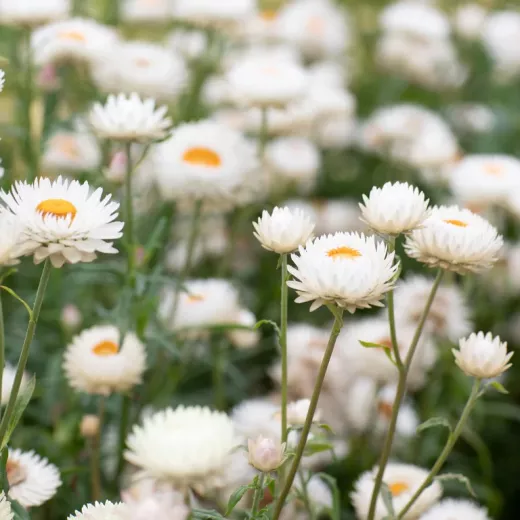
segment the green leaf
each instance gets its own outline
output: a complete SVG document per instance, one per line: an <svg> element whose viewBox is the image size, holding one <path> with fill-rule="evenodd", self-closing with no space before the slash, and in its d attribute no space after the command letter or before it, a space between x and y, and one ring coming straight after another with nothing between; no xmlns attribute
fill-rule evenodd
<svg viewBox="0 0 520 520"><path fill-rule="evenodd" d="M395 512L393 502L393 497L391 492L388 486L385 482L382 482L381 487L381 495L385 506L389 514L388 517L391 520L395 518Z"/></svg>
<svg viewBox="0 0 520 520"><path fill-rule="evenodd" d="M360 340L358 340L361 345L366 348L379 348L385 350L383 351L388 351L391 349L386 345L379 344L377 343L367 342Z"/></svg>
<svg viewBox="0 0 520 520"><path fill-rule="evenodd" d="M325 423L319 423L321 424L317 424L318 428L319 428L323 430L332 435L335 435L335 433L331 426Z"/></svg>
<svg viewBox="0 0 520 520"><path fill-rule="evenodd" d="M467 489L471 496L476 498L476 494L472 487L471 482L465 475L453 473L447 473L445 474L439 475L434 479L440 481L451 480L455 480L463 484Z"/></svg>
<svg viewBox="0 0 520 520"><path fill-rule="evenodd" d="M333 450L334 446L328 442L321 442L317 441L313 442L311 441L306 444L305 451L305 456L313 455L314 454Z"/></svg>
<svg viewBox="0 0 520 520"><path fill-rule="evenodd" d="M23 304L29 315L29 318L32 319L32 310L30 306L14 291L8 287L6 286L1 285L0 288L1 289L5 290L7 292L21 303Z"/></svg>
<svg viewBox="0 0 520 520"><path fill-rule="evenodd" d="M259 329L260 327L264 325L268 325L272 327L275 331L279 337L281 333L279 327L277 323L271 320L267 320L265 319L256 323L253 328L255 329Z"/></svg>
<svg viewBox="0 0 520 520"><path fill-rule="evenodd" d="M241 486L232 493L230 497L227 505L227 509L225 513L225 517L229 516L248 490L252 489L256 489L258 486L258 477L255 477L253 483L246 485Z"/></svg>
<svg viewBox="0 0 520 520"><path fill-rule="evenodd" d="M11 508L14 513L14 519L17 520L30 520L30 515L28 511L18 502L14 500L11 500Z"/></svg>
<svg viewBox="0 0 520 520"><path fill-rule="evenodd" d="M499 392L506 395L510 393L508 391L500 382L496 381L495 381L488 383L487 387L488 386L490 386L492 387Z"/></svg>
<svg viewBox="0 0 520 520"><path fill-rule="evenodd" d="M23 387L16 400L12 415L9 418L7 429L5 436L1 443L0 450L4 449L8 443L12 434L21 418L26 408L29 403L35 388L36 380L35 376L33 375L27 384Z"/></svg>
<svg viewBox="0 0 520 520"><path fill-rule="evenodd" d="M221 515L218 511L214 510L196 509L191 509L191 518L201 520L211 519L214 520L225 520L225 517Z"/></svg>
<svg viewBox="0 0 520 520"><path fill-rule="evenodd" d="M331 516L331 520L340 520L341 516L341 502L339 489L336 481L331 475L324 473L318 473L316 476L326 483L329 487L332 493L333 501L332 508L328 508Z"/></svg>
<svg viewBox="0 0 520 520"><path fill-rule="evenodd" d="M416 429L417 433L421 432L427 429L440 426L445 427L452 433L452 428L449 422L446 418L442 417L433 417L422 423Z"/></svg>

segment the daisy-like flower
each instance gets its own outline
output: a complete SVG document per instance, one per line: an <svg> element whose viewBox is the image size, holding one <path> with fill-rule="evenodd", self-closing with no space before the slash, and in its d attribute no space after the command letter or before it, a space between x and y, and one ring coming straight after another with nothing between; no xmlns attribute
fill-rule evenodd
<svg viewBox="0 0 520 520"><path fill-rule="evenodd" d="M2 385L1 400L1 404L4 405L8 403L12 389L16 373L16 369L10 364L6 362L3 372ZM22 380L20 392L22 392L29 379L28 375L25 372L22 377Z"/></svg>
<svg viewBox="0 0 520 520"><path fill-rule="evenodd" d="M3 0L0 3L0 24L5 25L32 27L55 21L61 19L67 18L70 11L70 0Z"/></svg>
<svg viewBox="0 0 520 520"><path fill-rule="evenodd" d="M10 503L7 499L5 494L2 490L2 492L0 492L0 518L3 520L13 520L14 516L14 512L13 514Z"/></svg>
<svg viewBox="0 0 520 520"><path fill-rule="evenodd" d="M204 27L231 28L237 27L251 16L255 11L255 0L227 0L224 2L216 2L213 0L175 0L173 7L173 15L175 19L190 23L197 26Z"/></svg>
<svg viewBox="0 0 520 520"><path fill-rule="evenodd" d="M400 511L408 502L428 475L428 471L415 465L391 463L385 468L383 479L392 494L395 512ZM377 467L362 474L354 485L354 490L351 496L358 518L367 518L376 474L378 469ZM410 520L415 519L438 501L442 493L442 485L436 481L426 488L408 512L404 515L403 520ZM374 520L382 520L388 513L380 494L377 500Z"/></svg>
<svg viewBox="0 0 520 520"><path fill-rule="evenodd" d="M175 409L170 408L156 413L145 419L142 426L136 424L127 440L126 460L142 470L143 475L169 481L181 490L191 487L198 489L219 488L221 475L230 460L231 451L238 445L232 420L224 413L210 410L209 408L180 406Z"/></svg>
<svg viewBox="0 0 520 520"><path fill-rule="evenodd" d="M70 385L76 389L91 394L109 395L112 391L124 392L141 382L142 375L146 367L146 355L144 346L133 333L129 333L125 335L121 345L120 333L118 327L108 326L96 326L85 330L73 338L71 344L67 346L64 358L64 369Z"/></svg>
<svg viewBox="0 0 520 520"><path fill-rule="evenodd" d="M67 20L56 22L43 26L32 33L31 44L35 63L41 66L52 63L59 64L66 62L84 62L90 64L111 53L118 42L118 37L115 30L89 19L74 18Z"/></svg>
<svg viewBox="0 0 520 520"><path fill-rule="evenodd" d="M507 370L513 365L509 362L514 352L507 352L507 342L501 342L498 336L494 337L489 331L486 335L482 332L472 333L469 337L460 339L459 344L459 350L452 349L456 363L459 367L466 375L481 379L486 379L495 377L501 374Z"/></svg>
<svg viewBox="0 0 520 520"><path fill-rule="evenodd" d="M0 211L0 236L2 236L2 240L0 244L0 265L14 265L18 263L18 259L23 253L21 246L23 239L23 226L19 219L16 216L2 208Z"/></svg>
<svg viewBox="0 0 520 520"><path fill-rule="evenodd" d="M231 97L236 104L241 105L263 107L282 107L300 98L304 95L309 83L309 78L303 67L294 61L280 58L274 60L268 53L264 55L246 57L236 62L230 69L227 76ZM268 115L268 127L269 125L269 113Z"/></svg>
<svg viewBox="0 0 520 520"><path fill-rule="evenodd" d="M396 235L409 232L419 227L426 218L428 209L428 201L423 192L407 183L395 182L397 183L386 182L382 188L373 187L368 197L363 195L364 205L360 204L362 214L361 219L377 232L384 234Z"/></svg>
<svg viewBox="0 0 520 520"><path fill-rule="evenodd" d="M447 498L435 505L429 510L421 516L419 520L450 520L457 519L480 520L491 520L490 516L485 508L469 500L464 500Z"/></svg>
<svg viewBox="0 0 520 520"><path fill-rule="evenodd" d="M95 133L101 138L123 141L131 141L148 142L164 138L167 134L167 131L172 124L171 118L166 117L168 108L164 106L156 108L154 99L141 100L139 96L134 93L127 97L123 94L116 96L109 96L105 106L98 103L94 105L90 114L90 123Z"/></svg>
<svg viewBox="0 0 520 520"><path fill-rule="evenodd" d="M18 449L9 451L6 468L9 485L9 497L17 501L25 508L41 505L53 497L61 484L60 474L57 467L49 462L48 460L39 456L33 451L25 452Z"/></svg>
<svg viewBox="0 0 520 520"><path fill-rule="evenodd" d="M114 503L107 501L104 503L95 502L95 504L90 504L84 505L81 511L77 511L69 516L67 520L127 520L131 515L131 509L127 504L121 503Z"/></svg>
<svg viewBox="0 0 520 520"><path fill-rule="evenodd" d="M422 227L413 231L407 238L404 249L409 256L432 267L439 267L462 274L469 272L480 272L491 268L498 258L503 244L503 238L491 224L483 218L466 209L461 209L456 206L436 206L431 211L429 216L424 222Z"/></svg>
<svg viewBox="0 0 520 520"><path fill-rule="evenodd" d="M287 207L280 208L276 206L270 215L265 209L258 221L252 224L255 230L253 234L265 249L281 254L292 252L300 246L304 245L312 236L314 228L314 224L310 218L301 210L292 210Z"/></svg>
<svg viewBox="0 0 520 520"><path fill-rule="evenodd" d="M222 124L210 121L183 124L174 130L171 138L161 144L155 149L156 171L156 178L161 195L167 200L186 199L204 199L208 201L237 203L241 193L248 185L252 173L258 165L256 147L239 132L233 130Z"/></svg>
<svg viewBox="0 0 520 520"><path fill-rule="evenodd" d="M127 94L136 93L143 97L149 97L166 102L171 102L176 100L187 82L188 72L182 56L177 52L157 44L141 41L131 41L115 45L111 54L98 60L92 68L92 77L94 82L102 91L117 94L122 92Z"/></svg>
<svg viewBox="0 0 520 520"><path fill-rule="evenodd" d="M385 293L393 287L397 265L393 265L394 253L389 253L385 245L377 242L375 238L356 233L335 233L337 234L319 237L307 243L305 247L299 247L299 253L290 255L296 267L288 266L289 271L296 279L287 282L288 286L296 290L299 295L295 302L302 303L312 301L311 312L324 304L336 304L352 313L359 308L368 308L372 306L384 306L381 302Z"/></svg>
<svg viewBox="0 0 520 520"><path fill-rule="evenodd" d="M55 267L61 267L65 263L92 262L98 252L111 254L118 253L111 243L122 236L123 223L116 221L119 203L110 201L110 195L101 200L103 189L99 188L92 193L87 182L81 184L77 181L67 181L59 177L54 181L44 178L39 178L32 184L17 182L8 194L1 191L0 195L10 212L15 215L23 227L21 241L21 246L26 254L34 253L34 263L40 263L48 257Z"/></svg>

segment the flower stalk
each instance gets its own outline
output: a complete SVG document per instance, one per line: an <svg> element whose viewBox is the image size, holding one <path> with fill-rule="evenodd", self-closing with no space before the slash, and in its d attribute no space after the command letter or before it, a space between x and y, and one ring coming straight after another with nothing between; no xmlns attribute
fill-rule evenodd
<svg viewBox="0 0 520 520"><path fill-rule="evenodd" d="M281 300L280 307L281 311L280 328L280 336L279 340L281 352L281 435L282 443L287 442L288 431L287 422L288 385L288 370L287 337L288 307L287 267L287 254L280 254L281 274Z"/></svg>
<svg viewBox="0 0 520 520"><path fill-rule="evenodd" d="M253 501L251 511L251 518L254 518L258 512L260 503L264 493L264 487L265 473L261 472L258 478L257 485L255 489L253 497Z"/></svg>
<svg viewBox="0 0 520 520"><path fill-rule="evenodd" d="M100 459L101 451L101 435L103 424L105 409L105 397L101 396L99 400L98 411L99 426L94 437L91 439L91 452L90 456L91 470L91 486L92 502L96 502L100 499L102 490L101 481Z"/></svg>

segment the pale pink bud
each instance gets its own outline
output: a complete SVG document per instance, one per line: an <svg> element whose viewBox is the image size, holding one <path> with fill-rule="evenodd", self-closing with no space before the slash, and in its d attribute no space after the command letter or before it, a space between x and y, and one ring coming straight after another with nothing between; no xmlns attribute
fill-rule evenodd
<svg viewBox="0 0 520 520"><path fill-rule="evenodd" d="M68 304L63 307L61 314L61 320L62 324L66 329L73 330L77 329L81 325L83 318L81 313L77 306L73 304Z"/></svg>
<svg viewBox="0 0 520 520"><path fill-rule="evenodd" d="M111 181L120 183L124 181L126 175L127 161L126 155L124 151L116 151L113 155L108 168L105 173L106 178Z"/></svg>
<svg viewBox="0 0 520 520"><path fill-rule="evenodd" d="M47 64L42 67L38 72L37 79L36 77L37 84L42 91L48 92L55 91L59 89L60 85L60 80L57 73L56 67L52 64Z"/></svg>
<svg viewBox="0 0 520 520"><path fill-rule="evenodd" d="M249 439L248 442L248 450L249 454L248 458L249 464L258 470L264 472L272 471L278 468L282 463L285 449L285 442L283 445L278 441L259 435L255 440Z"/></svg>
<svg viewBox="0 0 520 520"><path fill-rule="evenodd" d="M98 416L90 414L91 415L85 415L82 419L80 426L80 432L83 437L88 438L96 436L98 434L100 426L100 421Z"/></svg>
<svg viewBox="0 0 520 520"><path fill-rule="evenodd" d="M288 404L287 409L287 421L289 425L294 426L302 426L305 422L309 409L310 403L310 399L302 399ZM320 410L316 410L313 418L313 422L320 420L321 414Z"/></svg>

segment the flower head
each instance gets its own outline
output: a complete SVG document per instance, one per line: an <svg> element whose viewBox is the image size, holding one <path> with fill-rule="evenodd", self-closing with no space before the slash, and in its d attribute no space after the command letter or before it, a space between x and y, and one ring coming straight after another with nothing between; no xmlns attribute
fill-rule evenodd
<svg viewBox="0 0 520 520"><path fill-rule="evenodd" d="M202 27L233 28L244 22L254 11L255 7L255 0L227 0L224 2L216 2L213 0L176 0L173 9L173 15L175 19L190 23Z"/></svg>
<svg viewBox="0 0 520 520"><path fill-rule="evenodd" d="M170 118L166 117L167 107L163 106L156 108L154 100L150 99L143 100L135 93L127 97L123 94L116 96L109 96L106 105L97 103L93 106L90 116L90 122L96 134L103 138L115 140L148 142L164 138L172 122Z"/></svg>
<svg viewBox="0 0 520 520"><path fill-rule="evenodd" d="M305 422L309 409L310 405L310 399L300 399L300 400L289 403L287 407L287 421L289 425L296 426L302 426ZM320 410L316 410L315 415L314 413L313 421L319 421L321 414Z"/></svg>
<svg viewBox="0 0 520 520"><path fill-rule="evenodd" d="M8 403L14 382L16 370L10 363L6 363L4 367L3 373L1 395L1 404L6 405ZM21 392L27 384L29 380L28 374L24 372L21 383Z"/></svg>
<svg viewBox="0 0 520 520"><path fill-rule="evenodd" d="M130 515L130 509L128 505L121 503L112 503L108 501L104 503L95 502L95 504L90 504L84 505L81 511L76 511L75 514L70 515L67 520L127 520Z"/></svg>
<svg viewBox="0 0 520 520"><path fill-rule="evenodd" d="M70 385L75 389L92 394L107 395L115 391L123 392L141 382L142 375L146 367L146 356L144 346L133 333L126 333L121 344L119 328L108 325L106 326L96 326L85 330L73 338L71 344L67 347L64 358L64 369Z"/></svg>
<svg viewBox="0 0 520 520"><path fill-rule="evenodd" d="M428 215L428 200L422 192L407 183L388 183L384 184L382 188L373 187L368 197L363 196L364 205L360 204L362 214L361 219L378 233L395 235L408 232L419 227Z"/></svg>
<svg viewBox="0 0 520 520"><path fill-rule="evenodd" d="M464 274L468 272L480 272L491 268L498 258L503 244L503 239L488 221L466 209L461 209L456 206L437 206L432 209L429 217L425 220L421 229L416 229L407 238L405 245L406 254L411 257L432 267L438 267Z"/></svg>
<svg viewBox="0 0 520 520"><path fill-rule="evenodd" d="M248 442L248 456L249 464L259 471L266 472L274 471L282 464L285 450L285 443L281 444L278 440L259 435L255 440L249 439Z"/></svg>
<svg viewBox="0 0 520 520"><path fill-rule="evenodd" d="M23 237L23 226L20 220L14 215L8 211L0 208L0 235L2 238L0 245L0 265L13 265L19 262L18 258L23 252L23 248L21 248Z"/></svg>
<svg viewBox="0 0 520 520"><path fill-rule="evenodd" d="M480 520L491 520L486 509L471 501L457 499L447 498L435 505L420 517L420 520L450 520L457 519Z"/></svg>
<svg viewBox="0 0 520 520"><path fill-rule="evenodd" d="M0 24L7 25L31 27L69 17L71 4L70 0L3 0L0 4Z"/></svg>
<svg viewBox="0 0 520 520"><path fill-rule="evenodd" d="M39 178L31 185L26 182L16 182L9 193L0 192L0 196L11 213L21 222L22 230L20 247L24 254L34 254L34 263L39 263L49 257L54 267L60 267L65 263L92 262L98 252L111 254L118 253L111 243L122 236L123 223L116 221L119 203L110 201L110 195L102 199L102 189L98 188L92 193L87 182L81 184L77 181L68 181L59 177L54 181L44 178Z"/></svg>
<svg viewBox="0 0 520 520"><path fill-rule="evenodd" d="M334 304L353 312L359 308L368 308L372 306L382 306L381 300L386 292L392 288L397 267L393 265L394 253L388 253L386 245L377 242L375 238L356 233L338 233L320 237L308 242L305 247L300 247L298 253L290 255L296 267L289 266L288 269L295 279L287 282L288 286L296 290L299 296L296 301L300 303L312 301L311 311L325 304Z"/></svg>
<svg viewBox="0 0 520 520"><path fill-rule="evenodd" d="M460 339L459 344L459 350L452 349L456 363L463 372L469 376L475 377L481 379L486 379L495 377L501 374L511 367L510 360L514 352L507 352L507 342L500 342L500 336L493 337L491 333L478 332L477 334L473 333L467 338Z"/></svg>
<svg viewBox="0 0 520 520"><path fill-rule="evenodd" d="M253 223L255 230L254 235L259 241L265 249L281 254L292 252L300 246L304 245L311 237L314 228L314 224L310 218L301 210L292 210L286 207L280 208L276 206L270 215L265 209L258 221Z"/></svg>

